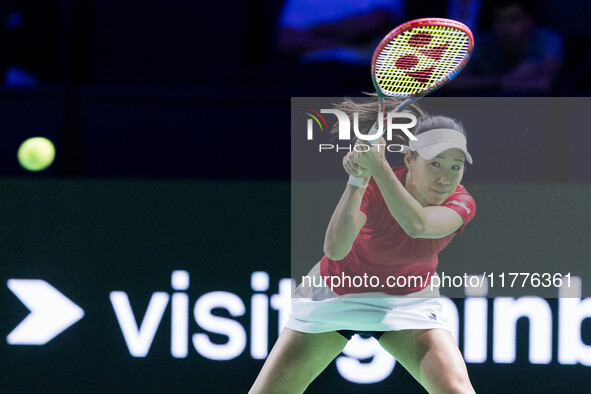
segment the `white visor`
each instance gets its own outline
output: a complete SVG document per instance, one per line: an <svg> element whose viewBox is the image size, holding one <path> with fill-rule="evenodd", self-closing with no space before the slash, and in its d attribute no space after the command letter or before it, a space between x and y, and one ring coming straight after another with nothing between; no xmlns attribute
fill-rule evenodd
<svg viewBox="0 0 591 394"><path fill-rule="evenodd" d="M453 149L459 149L464 153L467 161L471 164L473 163L472 157L467 150L467 142L465 136L457 130L449 129L434 129L416 135L417 140L409 140L409 149L412 151L417 151L422 158L426 160L430 160L446 150Z"/></svg>

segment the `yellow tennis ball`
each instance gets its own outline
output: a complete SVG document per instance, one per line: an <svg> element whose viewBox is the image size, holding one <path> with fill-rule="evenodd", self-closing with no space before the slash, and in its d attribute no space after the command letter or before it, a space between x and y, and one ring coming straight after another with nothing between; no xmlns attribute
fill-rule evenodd
<svg viewBox="0 0 591 394"><path fill-rule="evenodd" d="M31 171L40 171L45 169L51 165L55 157L55 149L53 143L49 140L43 137L33 137L35 138L30 138L23 142L19 148L17 154L19 162L24 169Z"/></svg>

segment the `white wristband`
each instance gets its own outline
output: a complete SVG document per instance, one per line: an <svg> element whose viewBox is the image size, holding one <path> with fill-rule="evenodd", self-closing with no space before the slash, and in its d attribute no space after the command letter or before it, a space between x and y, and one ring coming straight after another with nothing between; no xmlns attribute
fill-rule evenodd
<svg viewBox="0 0 591 394"><path fill-rule="evenodd" d="M350 175L348 181L348 183L354 186L362 188L366 188L367 186L367 184L364 185L364 178L357 177Z"/></svg>

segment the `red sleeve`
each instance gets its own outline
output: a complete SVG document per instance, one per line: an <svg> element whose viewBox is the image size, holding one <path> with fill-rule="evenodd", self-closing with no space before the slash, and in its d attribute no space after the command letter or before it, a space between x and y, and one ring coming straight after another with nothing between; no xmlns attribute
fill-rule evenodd
<svg viewBox="0 0 591 394"><path fill-rule="evenodd" d="M466 225L472 220L475 214L476 210L476 204L473 198L461 184L456 189L456 191L441 205L450 208L457 212L461 216L463 220L463 225L455 233L461 233Z"/></svg>

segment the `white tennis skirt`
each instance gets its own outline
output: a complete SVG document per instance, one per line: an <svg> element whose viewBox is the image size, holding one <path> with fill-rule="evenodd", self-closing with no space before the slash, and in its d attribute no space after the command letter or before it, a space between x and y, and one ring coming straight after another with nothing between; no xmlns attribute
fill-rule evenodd
<svg viewBox="0 0 591 394"><path fill-rule="evenodd" d="M431 290L430 286L418 292L402 296L396 296L380 293L351 294L339 296L327 286L317 287L303 287L299 285L292 296L292 311L285 326L296 331L308 333L318 333L342 330L363 331L392 331L412 329L426 329L441 328L450 331L446 318L443 313L443 306L440 300L438 287ZM321 283L320 262L314 266L308 275L318 279L311 283Z"/></svg>

